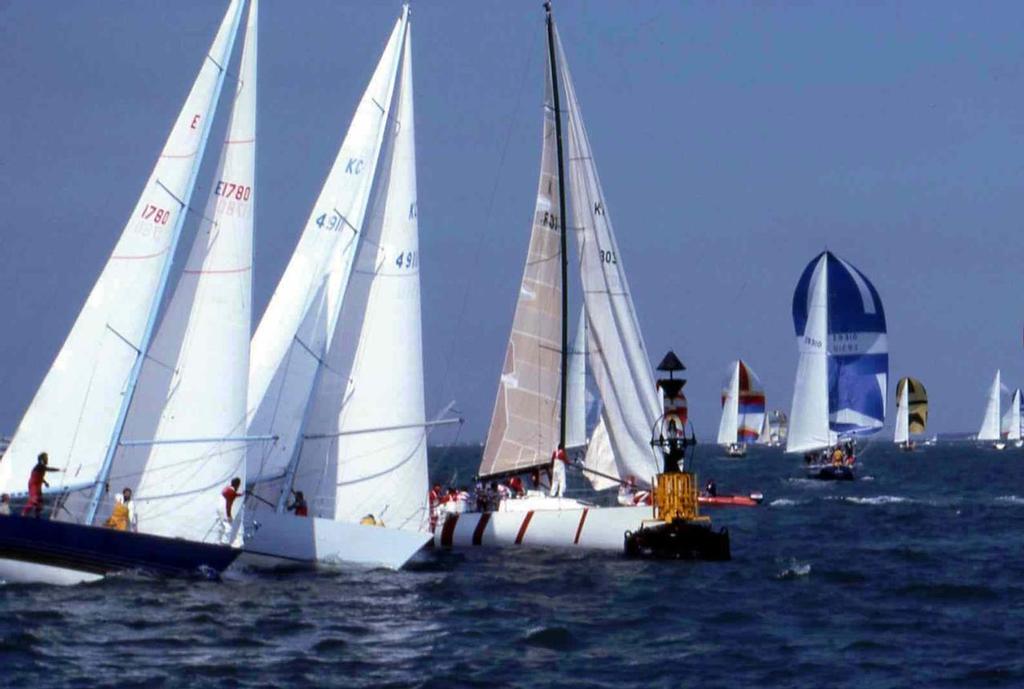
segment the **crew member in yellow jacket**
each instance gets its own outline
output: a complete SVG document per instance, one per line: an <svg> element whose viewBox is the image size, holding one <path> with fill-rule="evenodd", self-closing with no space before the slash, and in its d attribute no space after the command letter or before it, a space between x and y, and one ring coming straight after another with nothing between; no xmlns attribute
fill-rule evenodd
<svg viewBox="0 0 1024 689"><path fill-rule="evenodd" d="M137 516L135 508L135 504L132 500L132 492L130 488L124 488L121 494L115 497L115 503L111 514L104 524L104 526L115 529L125 531L129 530L133 532L137 531Z"/></svg>

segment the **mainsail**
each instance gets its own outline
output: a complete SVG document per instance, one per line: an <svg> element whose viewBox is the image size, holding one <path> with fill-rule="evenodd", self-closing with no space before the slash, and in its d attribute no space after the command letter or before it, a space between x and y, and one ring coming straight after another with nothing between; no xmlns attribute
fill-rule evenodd
<svg viewBox="0 0 1024 689"><path fill-rule="evenodd" d="M0 491L21 490L39 451L47 451L51 465L64 471L49 478L53 488L95 487L94 501L87 506L83 496L72 496L58 518L91 521L116 449L151 338L177 244L189 204L241 16L242 0L232 0L196 79L151 174L114 249L52 365L25 414L0 467Z"/></svg>
<svg viewBox="0 0 1024 689"><path fill-rule="evenodd" d="M765 396L760 381L754 373L741 359L730 364L730 374L722 390L722 413L717 442L723 445L729 445L737 443L752 443L758 440L764 432L766 422L765 407Z"/></svg>
<svg viewBox="0 0 1024 689"><path fill-rule="evenodd" d="M546 76L540 174L529 245L497 393L479 472L481 477L525 470L547 464L559 441L559 412L560 402L562 302L560 239L559 235L558 176L554 111L550 64Z"/></svg>
<svg viewBox="0 0 1024 689"><path fill-rule="evenodd" d="M1001 382L1001 372L997 370L992 384L989 389L985 412L980 429L977 436L977 440L988 441L994 441L1000 439L1000 404Z"/></svg>
<svg viewBox="0 0 1024 689"><path fill-rule="evenodd" d="M787 452L803 452L830 446L840 438L876 433L884 424L888 367L888 353L885 316L881 300L875 288L858 269L829 252L823 252L808 264L798 283L793 302L793 318L800 353L787 444Z"/></svg>
<svg viewBox="0 0 1024 689"><path fill-rule="evenodd" d="M124 447L115 460L110 480L115 490L123 485L133 487L139 510L139 531L197 541L229 539L229 532L220 533L225 516L220 491L234 476L245 482L246 418L249 340L251 329L252 245L254 207L256 198L255 173L258 4L251 0L234 104L206 209L183 272L160 325L142 373L125 432L126 443L141 439L146 445ZM240 501L232 516L242 513Z"/></svg>
<svg viewBox="0 0 1024 689"><path fill-rule="evenodd" d="M323 364L332 340L360 240L387 125L391 115L392 98L397 79L406 21L404 13L395 25L371 79L357 107L336 158L305 225L296 248L253 337L250 352L251 364L248 393L249 435L276 435L276 443L250 446L247 461L249 480L259 482L259 495L275 505L286 492L281 483L289 469L294 470L313 391L322 372Z"/></svg>

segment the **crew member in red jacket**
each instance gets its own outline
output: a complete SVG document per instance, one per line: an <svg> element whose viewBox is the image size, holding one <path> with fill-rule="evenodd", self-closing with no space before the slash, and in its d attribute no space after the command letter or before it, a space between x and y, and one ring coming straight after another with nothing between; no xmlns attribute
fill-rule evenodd
<svg viewBox="0 0 1024 689"><path fill-rule="evenodd" d="M42 452L37 457L37 463L31 471L28 483L28 501L22 511L22 517L33 513L36 518L41 516L43 508L43 496L42 492L43 486L50 487L45 478L46 472L56 472L61 470L48 467L48 456L46 452Z"/></svg>
<svg viewBox="0 0 1024 689"><path fill-rule="evenodd" d="M556 496L560 498L564 496L566 477L566 467L568 461L563 444L560 443L557 450L553 453L552 460L552 479L550 491L550 496Z"/></svg>

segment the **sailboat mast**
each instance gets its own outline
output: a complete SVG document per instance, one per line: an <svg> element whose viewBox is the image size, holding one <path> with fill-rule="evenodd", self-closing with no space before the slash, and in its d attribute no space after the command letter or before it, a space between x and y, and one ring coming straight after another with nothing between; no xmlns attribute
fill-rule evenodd
<svg viewBox="0 0 1024 689"><path fill-rule="evenodd" d="M567 403L568 347L568 327L567 323L568 305L568 272L567 241L565 219L565 196L563 151L558 72L551 1L545 3L549 61L552 83L552 92L556 140L559 202L560 255L561 259L561 353L559 446L564 448L566 437Z"/></svg>

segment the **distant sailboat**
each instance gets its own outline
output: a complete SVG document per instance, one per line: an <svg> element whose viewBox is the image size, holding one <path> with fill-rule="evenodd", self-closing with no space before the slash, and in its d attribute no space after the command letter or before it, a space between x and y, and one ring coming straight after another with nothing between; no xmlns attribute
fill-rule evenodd
<svg viewBox="0 0 1024 689"><path fill-rule="evenodd" d="M888 368L888 353L885 315L880 297L866 276L849 263L826 251L813 259L804 270L794 294L793 317L800 357L796 377L786 451L792 453L804 453L808 477L827 479L853 479L853 448L854 439L876 433L884 424Z"/></svg>
<svg viewBox="0 0 1024 689"><path fill-rule="evenodd" d="M1009 407L1003 416L1001 422L1001 430L1003 439L1007 443L1013 443L1015 447L1022 447L1021 426L1021 391L1019 388L1014 390Z"/></svg>
<svg viewBox="0 0 1024 689"><path fill-rule="evenodd" d="M993 381L988 393L985 411L980 429L976 437L980 441L991 443L992 447L997 450L1005 450L1006 444L1002 438L1000 423L1001 371L997 370Z"/></svg>
<svg viewBox="0 0 1024 689"><path fill-rule="evenodd" d="M771 412L771 445L774 447L784 446L787 442L788 436L788 417L784 411L780 409L776 409Z"/></svg>
<svg viewBox="0 0 1024 689"><path fill-rule="evenodd" d="M17 495L42 450L48 453L52 468L62 471L49 477L53 506L48 519L0 517L0 580L66 584L94 580L107 573L127 569L173 574L224 570L239 552L225 545L217 513L223 481L238 467L241 451L224 420L245 407L232 408L231 400L244 398L251 228L251 167L226 162L234 159L226 147L221 168L225 180L236 171L242 196L228 201L237 212L224 214L226 195L220 186L214 191L205 217L214 219L197 238L189 262L154 339L156 322L240 22L244 2L233 0L151 175L120 238L61 349L24 416L0 467L0 491ZM138 532L94 527L109 484L120 494L122 486L134 488ZM175 383L169 394L160 394L146 373L158 362ZM240 87L233 121L244 117L250 93L247 84ZM225 280L239 283L230 305L219 296ZM143 416L150 418L149 434L133 435L140 428L131 421ZM243 278L212 276L228 266ZM31 496L24 513L38 512ZM218 390L211 389L211 371L216 371ZM251 24L248 39L255 41L255 24Z"/></svg>
<svg viewBox="0 0 1024 689"><path fill-rule="evenodd" d="M250 436L273 435L277 442L250 453L248 466L255 495L247 504L248 531L243 562L258 565L365 565L399 568L430 540L426 451L427 429L424 408L410 19L406 5L392 32L293 255L252 340L250 388Z"/></svg>
<svg viewBox="0 0 1024 689"><path fill-rule="evenodd" d="M757 442L762 434L767 418L765 412L765 394L758 378L745 362L739 360L730 364L730 373L722 391L722 412L717 440L718 444L725 447L727 455L731 457L740 457L745 456L748 444Z"/></svg>
<svg viewBox="0 0 1024 689"><path fill-rule="evenodd" d="M921 434L925 432L927 423L928 409L927 393L922 383L917 379L906 377L898 380L896 396L897 402L894 442L904 451L912 451L915 447L915 443L911 438L911 434Z"/></svg>
<svg viewBox="0 0 1024 689"><path fill-rule="evenodd" d="M682 380L662 381L663 405L659 405L658 393L577 98L548 3L546 7L548 48L541 166L530 240L497 395L479 472L481 481L492 482L532 472L539 481L540 472L560 468L552 454L560 446L569 449L573 419L579 419L578 380L568 340L568 227L576 237L585 319L587 363L601 399L601 418L594 431L581 466L597 485L623 485L619 507L599 507L555 493L550 496L536 487L522 495L497 500L490 510L444 514L434 542L443 547L482 546L561 546L623 551L626 531L640 533L646 524L673 525L659 518L658 495L667 495L660 482L667 475L680 486L693 475L678 471L658 473L663 459L651 436L661 429L675 449L684 449L685 398L681 396ZM701 543L690 553L703 552L712 537L704 525L686 528L678 542ZM568 155L563 157L561 87L564 91L568 124ZM673 354L662 363L670 374L684 367ZM647 552L647 541L640 538L632 552ZM696 510L696 485L691 487L689 506ZM571 201L573 223L567 221L566 195ZM654 509L645 503L654 487ZM687 517L678 524L693 525Z"/></svg>

